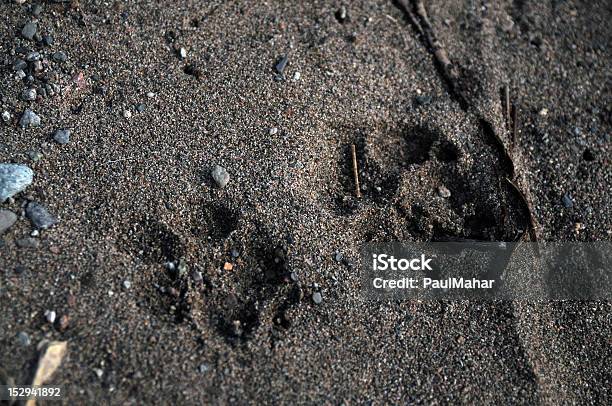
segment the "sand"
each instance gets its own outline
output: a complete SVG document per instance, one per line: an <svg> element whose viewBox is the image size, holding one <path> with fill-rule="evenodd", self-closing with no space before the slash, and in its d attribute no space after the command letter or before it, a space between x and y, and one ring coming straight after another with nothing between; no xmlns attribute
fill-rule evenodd
<svg viewBox="0 0 612 406"><path fill-rule="evenodd" d="M24 384L31 378L41 340L68 341L68 354L50 383L65 385L65 404L142 404L435 403L606 404L610 398L610 304L606 302L373 302L362 299L358 255L364 242L438 240L451 237L514 241L529 230L529 212L506 178L513 179L529 203L540 239L555 241L609 241L612 231L610 148L610 6L604 1L503 2L431 1L425 6L433 29L459 73L458 81L450 83L398 1L347 1L347 19L336 18L340 2L113 2L45 2L37 27L55 37L50 48L21 38L21 28L31 19L30 4L0 3L1 109L14 117L0 126L0 162L26 163L36 172L32 186L0 207L21 214L28 199L44 204L60 221L39 235L39 248L18 248L15 243L34 229L25 217L3 235L0 259L0 369ZM49 81L60 86L63 94L28 103L19 99L26 85L15 78L12 65L22 46L42 51L45 58L60 50L68 55L67 62L48 62ZM516 141L505 120L502 88L507 84L519 112ZM356 144L363 198L355 198L349 145ZM41 127L21 130L17 121L28 106L41 116ZM216 164L226 168L231 179L220 189L209 174ZM61 146L52 140L56 129L71 129L70 143ZM289 61L280 80L274 66L285 54ZM514 174L495 136L512 151ZM168 261L188 267L185 274L168 269ZM17 338L19 331L28 333L32 344L24 346ZM53 326L44 318L46 309L58 313ZM42 151L42 159L32 163L26 152ZM450 197L440 197L441 185L450 190ZM573 207L563 206L567 194Z"/></svg>

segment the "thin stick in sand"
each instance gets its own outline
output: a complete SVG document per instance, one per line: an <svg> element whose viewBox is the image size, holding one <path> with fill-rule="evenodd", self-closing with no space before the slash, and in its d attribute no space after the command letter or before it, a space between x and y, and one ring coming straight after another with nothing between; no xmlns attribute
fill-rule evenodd
<svg viewBox="0 0 612 406"><path fill-rule="evenodd" d="M511 127L511 110L510 101L509 86L506 84L503 89L504 93L505 111L506 124L508 129L512 128Z"/></svg>
<svg viewBox="0 0 612 406"><path fill-rule="evenodd" d="M361 199L361 195L359 183L358 168L357 164L356 149L355 144L352 144L351 147L352 162L353 166L353 172L355 185L356 197Z"/></svg>

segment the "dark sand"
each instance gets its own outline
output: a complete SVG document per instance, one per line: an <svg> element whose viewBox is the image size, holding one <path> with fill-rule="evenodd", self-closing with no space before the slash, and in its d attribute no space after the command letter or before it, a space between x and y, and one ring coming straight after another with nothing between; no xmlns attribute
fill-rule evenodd
<svg viewBox="0 0 612 406"><path fill-rule="evenodd" d="M514 241L527 230L527 216L518 196L505 182L510 173L491 132L510 145L499 91L507 81L519 109L519 130L515 147L516 181L531 204L540 239L556 241L610 240L612 231L610 148L610 23L612 11L608 1L485 2L432 0L426 7L434 30L461 74L460 95L444 79L425 43L392 1L351 1L343 24L334 16L341 2L207 2L201 1L45 2L38 31L54 33L55 43L49 47L20 38L21 27L31 18L29 3L0 2L0 110L14 115L9 123L0 122L0 162L27 163L36 173L31 187L0 207L19 213L28 198L42 203L61 220L54 228L41 231L39 249L17 248L14 241L29 235L33 226L24 217L4 235L0 255L0 368L20 383L27 383L38 356L36 346L42 339L68 341L68 355L50 383L66 386L66 404L348 403L607 404L611 396L611 307L609 303L366 302L362 299L358 267L360 244L369 241L426 241L448 237ZM68 54L67 62L49 62L45 76L63 89L62 95L25 103L18 98L27 85L16 78L12 65L22 46L49 55L60 50ZM357 144L364 198L354 198L349 152L350 143ZM42 116L42 127L22 130L17 122L26 106ZM226 189L216 189L209 172L216 163L226 167L232 177ZM51 135L59 128L71 128L73 137L67 146L54 143ZM162 264L183 259L189 275L178 277ZM286 53L289 57L284 80L275 80L274 64ZM42 314L54 309L58 319L52 327ZM28 150L42 150L43 159L31 163ZM33 343L24 347L16 337L26 331ZM440 184L452 191L450 199L437 196ZM193 270L203 273L203 284L188 277ZM323 303L314 305L311 294L320 289ZM561 198L569 192L574 206L566 209ZM179 59L175 47L187 49L187 60ZM222 270L225 261L235 264L232 271ZM349 261L333 260L337 250ZM239 259L230 258L231 248L239 250Z"/></svg>

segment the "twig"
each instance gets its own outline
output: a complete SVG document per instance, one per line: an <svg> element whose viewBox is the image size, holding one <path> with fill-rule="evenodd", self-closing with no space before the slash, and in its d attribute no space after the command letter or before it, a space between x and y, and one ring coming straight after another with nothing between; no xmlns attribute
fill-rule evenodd
<svg viewBox="0 0 612 406"><path fill-rule="evenodd" d="M352 144L351 147L352 160L353 168L353 172L355 185L356 197L361 199L361 195L359 183L358 170L355 144Z"/></svg>
<svg viewBox="0 0 612 406"><path fill-rule="evenodd" d="M504 94L505 108L505 115L506 125L509 131L511 127L510 100L509 86L506 84L503 89Z"/></svg>
<svg viewBox="0 0 612 406"><path fill-rule="evenodd" d="M517 105L513 103L512 106L512 141L513 149L516 142L518 129L518 109Z"/></svg>
<svg viewBox="0 0 612 406"><path fill-rule="evenodd" d="M517 192L521 199L525 208L526 208L529 216L529 234L533 242L538 242L537 229L537 223L533 215L533 211L532 210L531 205L525 196L517 185L510 179L506 177L506 181L513 187L513 189Z"/></svg>

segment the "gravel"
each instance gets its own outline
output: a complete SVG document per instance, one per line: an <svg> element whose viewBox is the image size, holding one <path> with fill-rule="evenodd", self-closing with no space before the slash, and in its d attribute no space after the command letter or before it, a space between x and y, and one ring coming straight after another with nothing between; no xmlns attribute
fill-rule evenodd
<svg viewBox="0 0 612 406"><path fill-rule="evenodd" d="M312 299L315 304L321 304L323 299L322 300L322 296L320 292L314 292L312 296Z"/></svg>
<svg viewBox="0 0 612 406"><path fill-rule="evenodd" d="M33 181L34 172L28 167L24 165L4 163L0 163L0 203L26 189Z"/></svg>
<svg viewBox="0 0 612 406"><path fill-rule="evenodd" d="M36 202L29 202L26 208L26 214L34 226L41 229L47 229L51 227L57 223L57 219L42 205Z"/></svg>

